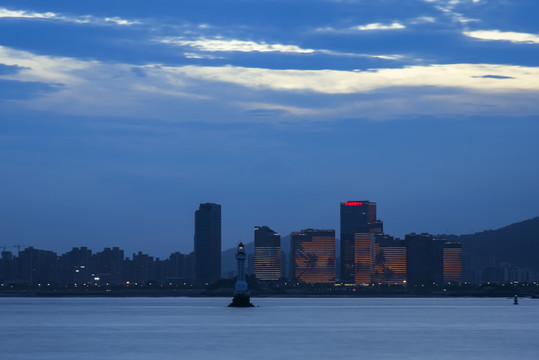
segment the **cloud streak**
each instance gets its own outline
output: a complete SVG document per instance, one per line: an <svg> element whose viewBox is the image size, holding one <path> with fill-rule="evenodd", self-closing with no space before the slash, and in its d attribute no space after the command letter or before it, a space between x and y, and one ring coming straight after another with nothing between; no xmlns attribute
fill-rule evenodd
<svg viewBox="0 0 539 360"><path fill-rule="evenodd" d="M365 71L313 70L281 70L227 66L223 67L205 67L189 66L164 68L164 70L182 77L187 77L231 83L255 89L268 89L279 91L311 92L326 94L345 94L364 93L390 87L416 87L427 86L461 88L489 92L523 90L539 91L539 68L516 66L484 64L446 64L444 65L412 66L402 68L376 69ZM485 77L493 73L499 74L505 78L502 82L499 78Z"/></svg>
<svg viewBox="0 0 539 360"><path fill-rule="evenodd" d="M497 30L477 30L475 31L467 31L462 34L466 35L466 36L482 40L497 41L506 41L514 43L539 44L539 35L535 34L516 32L504 32Z"/></svg>
<svg viewBox="0 0 539 360"><path fill-rule="evenodd" d="M295 45L271 44L264 42L260 42L236 40L235 39L229 40L217 38L215 39L201 38L194 40L190 40L179 37L169 37L163 39L157 40L162 43L181 46L188 46L200 51L211 52L271 52L307 54L317 52L313 49L304 49Z"/></svg>
<svg viewBox="0 0 539 360"><path fill-rule="evenodd" d="M401 30L406 28L406 26L398 22L394 22L389 24L377 23L373 23L362 25L353 26L345 28L337 28L329 26L327 27L322 27L315 29L315 32L320 33L339 33L344 34L349 33L367 32L378 31L397 30Z"/></svg>
<svg viewBox="0 0 539 360"><path fill-rule="evenodd" d="M539 93L539 67L533 67L485 64L444 64L398 68L381 68L364 71L320 70L281 70L232 66L165 66L157 64L137 65L121 63L106 63L64 57L44 56L0 46L0 63L11 67L16 66L18 71L1 74L0 79L24 82L39 82L52 85L58 90L37 94L34 98L18 101L23 106L47 111L99 116L124 116L157 118L167 120L178 119L178 113L191 119L206 119L216 113L229 115L218 117L242 121L254 115L272 121L289 118L320 120L330 120L336 117L355 117L359 114L373 118L394 118L422 112L436 116L465 110L472 114L482 114L493 109L499 113L516 113L539 114L536 98ZM510 100L512 94L520 94L517 99ZM184 114L196 114L191 117Z"/></svg>
<svg viewBox="0 0 539 360"><path fill-rule="evenodd" d="M194 39L187 39L183 37L168 37L154 40L160 43L170 45L190 48L198 52L188 52L184 53L185 58L200 59L216 59L220 57L200 53L231 52L250 53L254 52L267 53L296 54L321 54L335 56L374 58L384 60L396 61L405 59L405 56L397 54L366 54L346 53L323 49L319 49L303 48L297 45L281 44L240 40L236 39L224 39L219 37L213 39L202 37Z"/></svg>
<svg viewBox="0 0 539 360"><path fill-rule="evenodd" d="M138 21L127 20L119 17L108 17L100 18L89 15L79 16L68 16L59 14L52 12L36 12L21 10L11 10L4 8L0 8L0 19L5 18L23 19L44 20L50 20L67 22L81 24L89 24L100 25L113 24L121 26L127 26L141 23Z"/></svg>
<svg viewBox="0 0 539 360"><path fill-rule="evenodd" d="M349 28L351 29L349 30L367 31L380 30L393 30L404 29L407 27L397 22L394 22L390 24L374 23Z"/></svg>

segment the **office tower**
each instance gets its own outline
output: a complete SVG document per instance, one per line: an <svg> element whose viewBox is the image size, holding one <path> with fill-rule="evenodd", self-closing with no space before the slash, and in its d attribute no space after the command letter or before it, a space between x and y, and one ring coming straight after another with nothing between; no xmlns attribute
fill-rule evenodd
<svg viewBox="0 0 539 360"><path fill-rule="evenodd" d="M374 234L367 232L358 232L354 234L354 283L360 285L370 285L371 281L371 275L373 271L374 249Z"/></svg>
<svg viewBox="0 0 539 360"><path fill-rule="evenodd" d="M254 231L255 242L254 265L254 272L257 279L262 280L278 280L281 276L281 260L280 235L275 232L267 226L255 226Z"/></svg>
<svg viewBox="0 0 539 360"><path fill-rule="evenodd" d="M196 282L201 285L214 282L221 278L221 205L212 203L200 204L199 208L195 213L195 228L194 241L195 263L195 274Z"/></svg>
<svg viewBox="0 0 539 360"><path fill-rule="evenodd" d="M301 283L335 283L335 230L328 230L306 229L299 232L292 232L291 237L290 269L292 278Z"/></svg>
<svg viewBox="0 0 539 360"><path fill-rule="evenodd" d="M444 283L458 283L462 282L462 247L460 242L445 242L443 250L443 277Z"/></svg>
<svg viewBox="0 0 539 360"><path fill-rule="evenodd" d="M420 234L411 233L405 236L407 250L406 254L407 276L407 284L412 287L417 286L428 287L437 285L443 283L443 248L446 240L441 239L433 239L432 235L424 233Z"/></svg>
<svg viewBox="0 0 539 360"><path fill-rule="evenodd" d="M367 278L367 273L368 269L372 269L374 238L370 235L383 232L383 225L382 221L376 220L376 203L367 201L349 201L340 203L341 259L341 276L340 281L348 283L359 283L366 284L371 282ZM367 262L367 257L372 258ZM356 269L356 264L360 267ZM358 247L356 250L356 243Z"/></svg>
<svg viewBox="0 0 539 360"><path fill-rule="evenodd" d="M406 245L405 241L397 239L387 235L380 234L375 237L375 245L374 250L375 254L374 259L374 272L373 281L379 284L402 285L406 285L406 278L407 274L406 269Z"/></svg>

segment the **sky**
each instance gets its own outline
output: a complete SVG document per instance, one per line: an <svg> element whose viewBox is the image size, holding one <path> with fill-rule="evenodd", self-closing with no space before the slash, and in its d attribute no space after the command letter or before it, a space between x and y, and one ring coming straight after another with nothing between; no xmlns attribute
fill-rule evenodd
<svg viewBox="0 0 539 360"><path fill-rule="evenodd" d="M306 228L332 228L339 232L339 202L351 200L375 201L386 233L400 237L412 232L465 234L496 228L538 216L539 152L539 2L532 0L255 0L147 1L133 0L55 1L1 0L0 15L0 245L13 251L16 244L61 252L84 245L96 251L119 245L128 255L139 250L158 257L193 251L194 213L200 203L214 202L222 205L223 249L253 240L253 226L266 225L283 235Z"/></svg>

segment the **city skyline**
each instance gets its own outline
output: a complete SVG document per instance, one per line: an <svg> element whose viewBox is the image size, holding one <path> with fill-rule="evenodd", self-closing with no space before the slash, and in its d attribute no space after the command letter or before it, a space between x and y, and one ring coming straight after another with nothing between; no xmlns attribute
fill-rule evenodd
<svg viewBox="0 0 539 360"><path fill-rule="evenodd" d="M365 286L376 285L395 285L413 287L429 287L444 284L459 284L463 282L496 281L511 279L526 281L534 278L533 270L503 262L498 263L494 257L472 251L466 254L468 267L463 267L462 242L426 233L408 233L403 240L383 233L383 222L377 218L377 203L366 200L353 200L340 203L341 231L340 247L341 257L337 256L337 242L335 229L305 229L290 233L289 254L281 243L280 235L266 226L254 226L254 244L249 255L240 241L243 261L248 260L247 271L261 281L280 282L286 277L300 284L324 284L341 283ZM60 256L52 251L26 247L16 255L4 246L0 261L0 279L3 283L35 286L44 283L49 286L86 284L127 285L131 283L143 286L154 283L162 286L192 283L199 287L207 286L234 274L222 264L223 254L221 244L221 204L201 203L195 213L194 253L185 254L174 252L166 259L155 258L140 251L124 259L124 251L118 247L106 248L101 252L94 253L86 247L75 247ZM289 271L280 272L285 262L289 260Z"/></svg>
<svg viewBox="0 0 539 360"><path fill-rule="evenodd" d="M0 225L3 246L19 244L64 251L77 246L119 246L131 253L139 250L164 257L171 251L191 252L193 239L192 211L199 203L212 202L223 204L222 242L225 249L251 238L253 225L266 224L282 234L308 228L339 228L338 202L344 199L377 199L386 232L401 237L412 232L465 234L500 227L537 216L539 170L537 166L539 122L539 25L535 18L539 3L527 0L419 0L403 1L277 0L243 1L202 0L197 2L123 0L82 2L78 1L3 0L0 9Z"/></svg>

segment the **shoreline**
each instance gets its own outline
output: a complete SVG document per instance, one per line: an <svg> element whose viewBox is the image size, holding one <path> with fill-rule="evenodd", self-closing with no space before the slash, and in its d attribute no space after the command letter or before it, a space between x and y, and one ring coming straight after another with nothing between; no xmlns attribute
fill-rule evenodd
<svg viewBox="0 0 539 360"><path fill-rule="evenodd" d="M23 291L19 290L17 291L0 291L0 298L32 298L97 297L123 298L132 297L145 297L149 298L166 297L198 297L202 298L225 297L233 297L233 291L226 291L208 292L204 290L89 290L74 291L66 290L29 290ZM255 293L250 296L255 299L258 298L462 298L466 297L473 298L513 298L515 294L522 298L539 299L539 293L531 292L511 291L497 292L493 291L483 292L447 292L434 291L430 292L420 293L407 292L391 293L369 292L340 294L314 293L292 293L288 294L282 293Z"/></svg>

